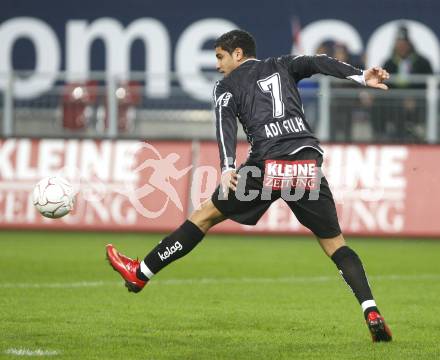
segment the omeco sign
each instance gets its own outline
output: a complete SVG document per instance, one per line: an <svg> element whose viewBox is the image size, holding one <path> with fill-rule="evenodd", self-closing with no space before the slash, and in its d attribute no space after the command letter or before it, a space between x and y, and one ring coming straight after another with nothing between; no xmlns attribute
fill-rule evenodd
<svg viewBox="0 0 440 360"><path fill-rule="evenodd" d="M201 142L196 146L191 142L151 142L148 147L139 147L138 141L111 141L46 139L36 140L22 138L0 140L0 228L49 228L89 230L171 231L185 220L191 210L211 195L219 180L217 143L212 142ZM439 202L432 200L440 198L440 189L437 183L440 173L435 164L440 156L440 146L367 145L363 146L327 145L325 151L323 171L330 184L335 199L342 228L347 235L440 236L440 223L436 217L440 212ZM74 212L59 220L43 219L32 206L31 191L35 183L42 177L61 173L68 177L80 178L80 188ZM274 203L256 226L250 227L226 221L212 229L219 232L243 232L308 234L281 200ZM247 144L239 143L238 148L238 163L243 161L247 153ZM168 170L164 187L157 186L159 170ZM273 172L280 176L279 168L274 166ZM172 171L182 174L173 178ZM287 168L283 168L281 173L286 174ZM307 174L315 171L310 168ZM197 155L193 149L199 149Z"/></svg>
<svg viewBox="0 0 440 360"><path fill-rule="evenodd" d="M213 80L204 74L204 70L215 70L216 59L213 49L207 49L205 45L225 32L242 26L224 18L205 18L194 22L187 26L179 35L174 49L172 49L171 36L165 24L154 18L139 18L124 26L119 20L109 17L98 18L92 21L80 20L65 20L65 30L58 33L46 22L35 17L13 17L0 24L0 91L8 86L7 74L14 70L14 47L20 39L27 39L28 53L35 52L35 63L34 68L25 69L30 72L26 77L18 77L14 79L14 93L17 98L27 99L34 98L51 89L58 77L64 58L67 81L84 81L89 79L91 64L98 59L92 59L92 45L97 40L102 40L105 46L105 59L99 59L98 63L105 63L107 74L121 80L128 79L130 71L130 56L134 41L140 41L145 48L145 91L147 96L153 98L169 98L171 91L171 80L172 62L181 87L189 96L202 101L211 101L211 95ZM369 66L382 65L387 57L392 53L396 30L401 21L395 20L384 23L371 33L368 40L364 43L358 31L349 22L333 19L321 19L305 25L301 30L300 43L290 52L295 53L314 54L322 41L331 39L346 44L351 53L359 55L365 51ZM437 36L431 29L421 22L410 20L405 20L418 51L429 59L435 71L440 71L440 48ZM274 33L273 36L291 38L290 32L282 34ZM290 49L280 49L280 53L289 53Z"/></svg>

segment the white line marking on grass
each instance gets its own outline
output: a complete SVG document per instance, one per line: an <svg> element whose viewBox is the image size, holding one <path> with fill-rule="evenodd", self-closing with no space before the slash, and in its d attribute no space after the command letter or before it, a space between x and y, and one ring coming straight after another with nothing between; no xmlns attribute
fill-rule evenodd
<svg viewBox="0 0 440 360"><path fill-rule="evenodd" d="M110 282L96 281L92 282L82 281L84 282L64 283L0 283L0 288L71 288L94 287L98 287L108 285L115 285L117 282Z"/></svg>
<svg viewBox="0 0 440 360"><path fill-rule="evenodd" d="M59 352L52 350L45 350L39 349L33 350L27 349L11 348L7 350L6 349L5 354L9 355L24 356L55 356L59 354Z"/></svg>
<svg viewBox="0 0 440 360"><path fill-rule="evenodd" d="M191 284L195 285L226 284L261 283L295 283L322 282L341 281L341 278L335 274L334 276L285 277L271 278L246 277L238 278L197 278L175 279L152 280L150 285L184 285ZM38 288L50 288L63 289L93 287L120 286L122 281L90 281L92 282L82 281L84 282L62 283L0 283L0 288ZM380 281L409 281L432 280L440 280L440 274L399 275L395 274L391 275L386 275L368 276L369 280Z"/></svg>
<svg viewBox="0 0 440 360"><path fill-rule="evenodd" d="M342 279L336 275L334 276L286 277L272 278L252 278L248 277L240 278L205 278L183 279L152 280L151 284L166 285L197 284L230 284L253 283L295 283L318 282L324 282L339 281ZM425 279L428 280L440 280L440 274L422 274L418 275L394 275L372 276L368 276L369 279L379 281L397 281L395 280L410 281L416 280L417 281Z"/></svg>

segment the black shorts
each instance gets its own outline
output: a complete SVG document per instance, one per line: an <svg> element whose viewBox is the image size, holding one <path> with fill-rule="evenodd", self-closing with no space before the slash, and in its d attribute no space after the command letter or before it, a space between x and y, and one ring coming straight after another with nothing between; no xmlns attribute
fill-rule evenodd
<svg viewBox="0 0 440 360"><path fill-rule="evenodd" d="M287 204L302 225L309 229L319 238L330 238L338 236L341 232L339 224L334 200L327 181L322 174L320 185L313 187L304 186L302 190L293 197L286 196L286 186L283 191L271 176L274 168L267 168L269 159L264 162L254 162L250 158L236 171L241 174L236 192L230 190L227 199L222 199L222 194L218 185L211 198L215 206L224 216L241 224L255 225L272 203L281 197ZM273 161L289 164L289 176L292 171L292 162L299 163L314 162L318 171L321 167L323 159L321 154L316 150L309 148L294 154ZM288 187L287 193L294 194L291 182ZM278 171L287 172L286 167ZM275 166L282 165L268 164Z"/></svg>

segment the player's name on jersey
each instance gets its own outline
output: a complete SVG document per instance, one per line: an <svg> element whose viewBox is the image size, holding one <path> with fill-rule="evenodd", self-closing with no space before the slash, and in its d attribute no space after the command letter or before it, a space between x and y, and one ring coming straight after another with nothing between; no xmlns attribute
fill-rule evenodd
<svg viewBox="0 0 440 360"><path fill-rule="evenodd" d="M290 118L283 120L272 122L265 125L266 138L271 138L285 134L294 133L299 133L307 130L306 129L303 119L299 117Z"/></svg>

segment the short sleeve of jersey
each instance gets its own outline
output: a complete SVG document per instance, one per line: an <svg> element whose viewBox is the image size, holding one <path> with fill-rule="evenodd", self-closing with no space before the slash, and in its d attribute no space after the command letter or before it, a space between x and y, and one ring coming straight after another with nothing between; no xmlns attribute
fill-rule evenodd
<svg viewBox="0 0 440 360"><path fill-rule="evenodd" d="M213 95L213 100L215 108L216 124L216 135L219 148L219 152L222 172L226 171L230 169L235 169L236 159L237 131L238 127L237 120L237 107L236 100L229 86L222 80L217 82L214 88Z"/></svg>

